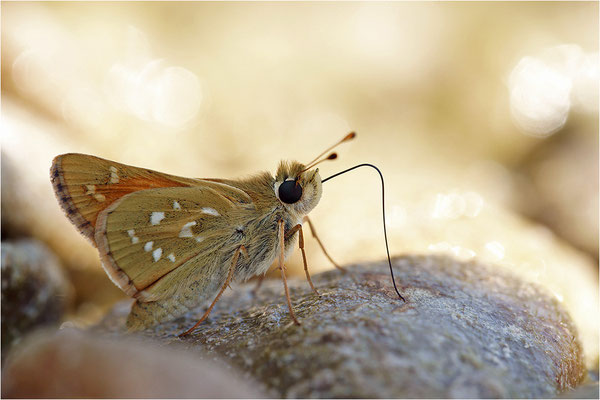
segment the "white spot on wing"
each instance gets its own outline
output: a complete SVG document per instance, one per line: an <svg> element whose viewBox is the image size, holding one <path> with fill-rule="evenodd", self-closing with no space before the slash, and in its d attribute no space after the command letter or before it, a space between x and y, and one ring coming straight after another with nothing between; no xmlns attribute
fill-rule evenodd
<svg viewBox="0 0 600 400"><path fill-rule="evenodd" d="M93 198L99 202L102 202L106 200L105 196L101 194L94 194Z"/></svg>
<svg viewBox="0 0 600 400"><path fill-rule="evenodd" d="M118 183L119 181L119 177L117 173L117 168L113 166L111 166L110 168L109 166L110 176L109 183L114 184Z"/></svg>
<svg viewBox="0 0 600 400"><path fill-rule="evenodd" d="M175 262L175 257L173 253L169 254L167 257L171 262Z"/></svg>
<svg viewBox="0 0 600 400"><path fill-rule="evenodd" d="M96 189L95 185L85 185L86 189L86 195L90 195L95 194L95 189Z"/></svg>
<svg viewBox="0 0 600 400"><path fill-rule="evenodd" d="M191 227L197 224L196 221L192 221L185 224L184 225L181 230L179 234L180 239L181 238L188 237L193 237L192 230L191 232Z"/></svg>
<svg viewBox="0 0 600 400"><path fill-rule="evenodd" d="M215 208L207 207L203 207L201 210L203 213L215 216L220 216L220 215L217 210L213 209Z"/></svg>
<svg viewBox="0 0 600 400"><path fill-rule="evenodd" d="M134 229L131 229L127 231L129 236L131 239L132 244L135 244L139 242L139 238L135 236L135 232Z"/></svg>
<svg viewBox="0 0 600 400"><path fill-rule="evenodd" d="M157 225L159 224L161 220L165 218L164 212L152 212L151 216L150 217L150 221L152 225Z"/></svg>
<svg viewBox="0 0 600 400"><path fill-rule="evenodd" d="M153 258L155 262L159 260L161 258L162 252L162 248L156 248L152 253Z"/></svg>
<svg viewBox="0 0 600 400"><path fill-rule="evenodd" d="M151 241L147 242L144 246L144 250L147 252L150 252L148 251L152 250L153 245L153 241Z"/></svg>
<svg viewBox="0 0 600 400"><path fill-rule="evenodd" d="M201 236L197 236L196 235L195 240L199 243L205 240L205 238Z"/></svg>
<svg viewBox="0 0 600 400"><path fill-rule="evenodd" d="M177 201L173 201L173 209L176 210L181 210L181 206L180 205Z"/></svg>

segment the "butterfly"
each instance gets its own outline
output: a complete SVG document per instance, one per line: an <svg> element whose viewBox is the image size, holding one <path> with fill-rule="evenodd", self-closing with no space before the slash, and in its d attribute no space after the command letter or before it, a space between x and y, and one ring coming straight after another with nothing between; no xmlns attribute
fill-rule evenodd
<svg viewBox="0 0 600 400"><path fill-rule="evenodd" d="M199 321L182 335L188 334L206 319L225 289L234 281L245 281L254 276L263 276L274 261L278 261L290 315L293 322L299 324L291 304L285 273L284 261L298 242L302 253L305 271L310 286L318 294L310 278L306 261L302 223L306 220L314 233L308 214L318 203L322 194L322 180L316 165L323 161L337 158L336 152L322 157L337 145L356 137L353 131L306 165L295 161L281 161L274 177L266 171L246 179L197 179L181 177L127 165L89 155L74 153L59 155L53 161L50 173L53 187L59 203L69 219L98 250L103 268L111 280L126 294L135 299L125 324L131 332L178 318L207 301L213 301ZM329 256L315 234L325 254Z"/></svg>

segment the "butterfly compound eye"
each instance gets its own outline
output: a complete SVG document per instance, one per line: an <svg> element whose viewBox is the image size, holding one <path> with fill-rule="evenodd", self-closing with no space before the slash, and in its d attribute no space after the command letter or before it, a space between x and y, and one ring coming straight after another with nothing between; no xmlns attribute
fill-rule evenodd
<svg viewBox="0 0 600 400"><path fill-rule="evenodd" d="M279 187L279 197L281 201L288 204L292 204L296 202L301 199L302 193L302 187L294 180L289 180L283 182Z"/></svg>

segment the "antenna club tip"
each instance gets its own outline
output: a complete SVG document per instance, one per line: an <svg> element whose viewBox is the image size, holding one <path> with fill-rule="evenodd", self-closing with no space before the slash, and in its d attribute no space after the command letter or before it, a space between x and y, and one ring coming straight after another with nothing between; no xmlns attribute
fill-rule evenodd
<svg viewBox="0 0 600 400"><path fill-rule="evenodd" d="M346 136L343 140L344 141L350 140L355 138L356 136L356 132L352 131L354 132L351 132L347 135Z"/></svg>
<svg viewBox="0 0 600 400"><path fill-rule="evenodd" d="M337 153L331 153L327 158L327 160L333 160L337 158L338 157Z"/></svg>

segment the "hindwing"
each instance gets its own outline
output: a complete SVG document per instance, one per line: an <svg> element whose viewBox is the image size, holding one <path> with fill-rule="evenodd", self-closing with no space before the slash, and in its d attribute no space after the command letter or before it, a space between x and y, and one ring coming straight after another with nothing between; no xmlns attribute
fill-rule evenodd
<svg viewBox="0 0 600 400"><path fill-rule="evenodd" d="M106 271L116 284L128 294L136 297L143 301L156 300L166 295L163 291L154 290L159 281L172 274L178 275L188 272L189 268L204 269L214 257L214 252L221 252L228 247L235 247L235 226L241 224L240 215L241 209L252 209L252 203L239 203L223 197L221 193L208 185L199 185L192 187L151 189L128 194L101 212L98 218L95 238ZM202 273L211 273L205 269Z"/></svg>

